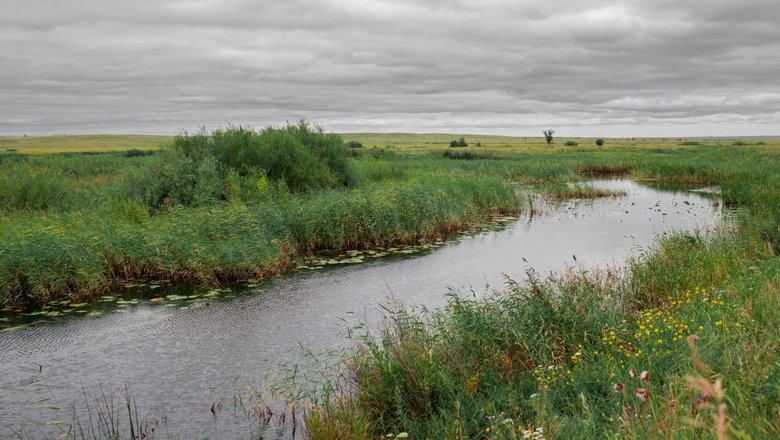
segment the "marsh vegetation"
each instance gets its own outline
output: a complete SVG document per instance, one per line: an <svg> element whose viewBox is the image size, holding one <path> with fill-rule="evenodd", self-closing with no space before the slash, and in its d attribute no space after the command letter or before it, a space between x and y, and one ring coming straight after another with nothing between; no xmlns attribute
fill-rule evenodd
<svg viewBox="0 0 780 440"><path fill-rule="evenodd" d="M0 290L6 311L58 301L83 301L139 279L217 285L230 281L263 279L302 264L304 258L325 251L342 252L437 242L449 233L488 222L492 217L528 210L529 194L555 199L620 196L619 190L603 190L583 182L596 176L622 176L675 187L719 187L718 204L737 208L731 225L710 233L688 232L661 237L652 248L627 263L627 275L618 277L604 271L583 271L509 284L502 293L484 298L452 296L445 310L430 313L394 308L384 329L365 337L320 381L303 417L312 438L375 438L406 433L412 438L518 438L541 431L546 438L671 438L777 437L780 424L779 308L780 278L780 152L776 141L690 140L610 140L602 146L583 139L577 146L547 147L547 140L473 136L480 150L449 150L450 135L347 135L363 148L346 147L340 138L304 124L255 131L241 128L179 136L151 155L114 150L103 154L32 155L6 151L0 158ZM290 387L297 397L305 396L301 388Z"/></svg>

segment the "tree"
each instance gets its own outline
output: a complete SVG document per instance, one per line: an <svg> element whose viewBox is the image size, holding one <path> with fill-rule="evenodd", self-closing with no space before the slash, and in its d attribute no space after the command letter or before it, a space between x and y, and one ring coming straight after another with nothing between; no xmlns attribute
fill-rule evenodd
<svg viewBox="0 0 780 440"><path fill-rule="evenodd" d="M597 138L595 142L597 146L603 146L605 142L606 141L602 138Z"/></svg>
<svg viewBox="0 0 780 440"><path fill-rule="evenodd" d="M452 140L450 143L450 147L456 148L457 147L464 147L468 146L464 138L465 137L461 137L457 140Z"/></svg>
<svg viewBox="0 0 780 440"><path fill-rule="evenodd" d="M553 134L556 132L552 129L546 129L548 130L543 130L543 133L545 137L545 139L549 147L552 144L553 140Z"/></svg>

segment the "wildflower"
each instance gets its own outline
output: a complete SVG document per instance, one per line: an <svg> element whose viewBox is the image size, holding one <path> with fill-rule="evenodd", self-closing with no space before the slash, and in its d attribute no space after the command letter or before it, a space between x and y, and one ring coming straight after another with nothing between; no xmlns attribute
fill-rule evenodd
<svg viewBox="0 0 780 440"><path fill-rule="evenodd" d="M635 390L635 396L639 399L644 402L645 401L649 398L649 392L647 389L643 388L639 388Z"/></svg>
<svg viewBox="0 0 780 440"><path fill-rule="evenodd" d="M667 407L672 408L676 407L676 400L669 400L671 401L667 402Z"/></svg>
<svg viewBox="0 0 780 440"><path fill-rule="evenodd" d="M697 342L701 339L700 338L698 335L692 335L687 338L687 340L690 342Z"/></svg>
<svg viewBox="0 0 780 440"><path fill-rule="evenodd" d="M624 386L622 383L616 383L612 385L614 386L613 387L614 391L619 392L623 390Z"/></svg>
<svg viewBox="0 0 780 440"><path fill-rule="evenodd" d="M651 374L647 371L642 371L640 375L640 379L641 381L645 381L649 379L650 375Z"/></svg>
<svg viewBox="0 0 780 440"><path fill-rule="evenodd" d="M633 368L629 370L629 374L631 378L633 378L637 377L637 373L635 369L633 369Z"/></svg>
<svg viewBox="0 0 780 440"><path fill-rule="evenodd" d="M723 321L721 320L717 321L715 323L716 326L721 326L723 323Z"/></svg>
<svg viewBox="0 0 780 440"><path fill-rule="evenodd" d="M395 437L398 438L408 438L409 434L406 432L401 432Z"/></svg>
<svg viewBox="0 0 780 440"><path fill-rule="evenodd" d="M630 342L626 345L626 349L630 352L632 352L632 353L636 351L636 347L631 343Z"/></svg>

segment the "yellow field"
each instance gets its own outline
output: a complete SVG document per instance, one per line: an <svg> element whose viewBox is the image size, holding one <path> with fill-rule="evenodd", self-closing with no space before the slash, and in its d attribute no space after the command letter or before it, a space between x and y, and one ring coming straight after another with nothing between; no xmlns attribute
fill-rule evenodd
<svg viewBox="0 0 780 440"><path fill-rule="evenodd" d="M64 135L58 136L0 137L0 152L16 152L24 154L40 154L82 152L101 152L122 151L130 149L152 150L172 141L173 136L151 135ZM355 140L361 142L365 148L381 148L396 149L411 153L418 152L422 153L447 147L451 140L457 140L461 135L451 134L368 133L340 133L344 141ZM606 138L605 147L671 148L681 146L710 145L732 146L736 144L754 145L760 142L768 146L780 146L780 137L760 138ZM519 137L484 135L462 135L470 147L476 147L478 143L483 147L494 152L517 150L520 146L530 152L549 149L543 137ZM577 142L577 147L595 147L595 138L573 138L555 137L553 149L575 148L564 146L567 141Z"/></svg>
<svg viewBox="0 0 780 440"><path fill-rule="evenodd" d="M8 137L0 137L0 152L16 152L24 154L39 154L85 152L100 152L123 151L130 149L148 150L155 149L172 140L173 136L145 135L64 135L58 136Z"/></svg>
<svg viewBox="0 0 780 440"><path fill-rule="evenodd" d="M448 147L450 142L463 136L470 147L482 147L493 152L516 150L521 147L528 152L543 151L550 151L543 136L529 137L520 137L485 135L433 134L385 133L340 133L345 142L353 140L361 142L365 148L382 148L403 150L407 152L427 152ZM699 145L715 145L726 146L759 144L776 147L780 145L780 137L757 138L742 138L605 138L605 147L665 148L688 147ZM566 137L555 137L552 148L558 150L596 147L596 138ZM578 146L565 146L566 141L575 141Z"/></svg>

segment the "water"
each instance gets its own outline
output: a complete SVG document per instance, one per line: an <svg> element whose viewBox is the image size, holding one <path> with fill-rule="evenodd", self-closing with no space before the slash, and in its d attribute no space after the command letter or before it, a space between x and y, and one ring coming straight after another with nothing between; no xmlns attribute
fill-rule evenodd
<svg viewBox="0 0 780 440"><path fill-rule="evenodd" d="M199 308L178 308L145 301L121 307L122 313L106 313L101 316L58 318L28 328L0 333L0 437L9 437L22 424L33 439L58 430L45 422L68 417L68 402L109 384L117 391L129 383L142 413L166 414L171 427L188 438L203 434L216 438L257 438L258 432L234 413L229 398L237 387L233 380L237 375L257 383L266 369L275 369L280 362L305 362L299 343L320 352L344 346L345 323L360 321L375 322L384 314L380 304L393 300L409 306L442 307L449 289L480 295L503 286L504 274L522 281L529 267L543 275L578 265L584 267L621 265L627 256L645 251L656 236L674 230L690 231L719 224L722 215L704 193L663 191L625 180L594 181L597 186L629 191L627 197L566 203L533 217L523 216L500 231L488 231L445 244L427 254L407 257L375 259L359 264L304 271L275 279L233 298L213 300ZM214 397L203 397L210 388L224 403L218 418L208 411Z"/></svg>

